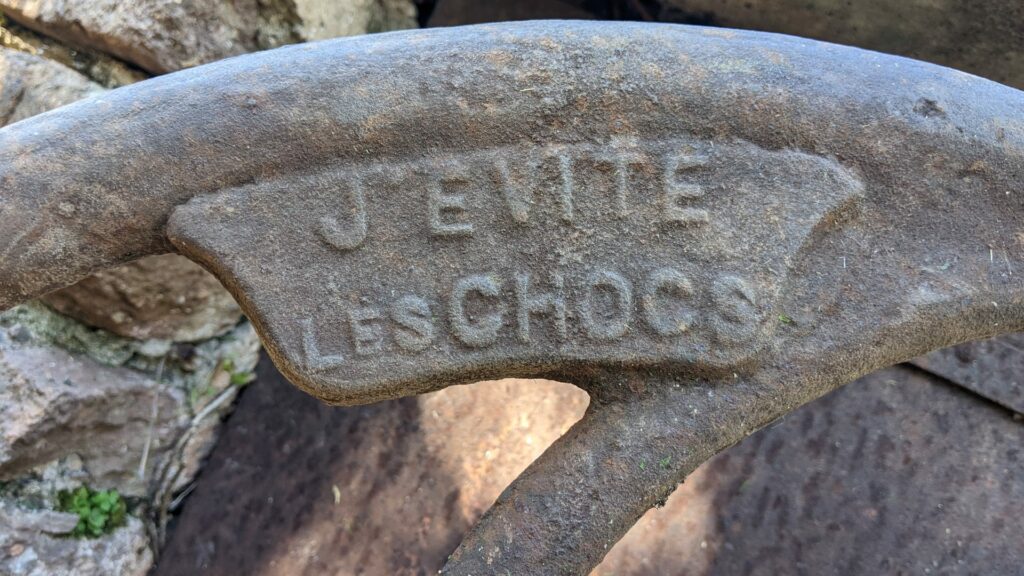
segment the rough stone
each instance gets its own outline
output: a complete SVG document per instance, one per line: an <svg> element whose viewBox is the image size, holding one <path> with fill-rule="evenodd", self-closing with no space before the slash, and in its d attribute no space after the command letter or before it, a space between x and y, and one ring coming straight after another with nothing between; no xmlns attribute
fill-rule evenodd
<svg viewBox="0 0 1024 576"><path fill-rule="evenodd" d="M436 6L428 21L430 26L446 26L533 19L594 19L599 15L584 7L585 2L581 0L566 1L562 0L493 0L486 2L475 0L441 0Z"/></svg>
<svg viewBox="0 0 1024 576"><path fill-rule="evenodd" d="M16 575L67 574L144 574L152 561L152 549L158 548L175 496L192 482L215 440L222 416L226 414L255 364L259 347L253 328L245 321L223 336L195 344L173 344L167 341L126 339L79 323L38 304L28 304L0 314L0 573ZM96 540L74 540L51 536L61 528L46 528L67 518L53 512L57 492L85 485L98 489L114 489L134 502L128 526Z"/></svg>
<svg viewBox="0 0 1024 576"><path fill-rule="evenodd" d="M122 336L143 340L156 339L184 342L200 341L223 334L236 325L241 316L240 308L218 280L192 261L177 255L163 255L141 259L91 276L72 286L45 296L41 299L59 312Z"/></svg>
<svg viewBox="0 0 1024 576"><path fill-rule="evenodd" d="M40 0L4 0L0 6L8 16L26 27L63 40L112 54L152 73L163 73L259 49L258 29L260 22L257 2L232 2L193 0L178 2L151 0L136 2L123 2L119 0L82 0L78 1Z"/></svg>
<svg viewBox="0 0 1024 576"><path fill-rule="evenodd" d="M416 26L415 7L407 0L352 0L341 2L326 0L242 0L228 1L186 0L171 2L152 0L125 2L117 0L1 0L0 7L7 15L22 25L50 36L114 55L155 74L168 72L244 53L301 41Z"/></svg>
<svg viewBox="0 0 1024 576"><path fill-rule="evenodd" d="M77 523L77 516L50 511L25 509L14 504L0 500L0 572L6 576L49 576L60 575L91 576L144 576L153 564L153 556L149 548L144 524L138 519L128 516L126 525L101 538L93 539L77 539L64 537Z"/></svg>
<svg viewBox="0 0 1024 576"><path fill-rule="evenodd" d="M34 531L52 535L68 534L75 528L78 522L78 515L52 510L26 510L20 511L12 510L10 506L0 502L0 525L5 525L17 531Z"/></svg>
<svg viewBox="0 0 1024 576"><path fill-rule="evenodd" d="M149 490L139 479L151 477L154 465L163 457L186 426L187 399L182 392L162 385L152 378L130 369L104 366L52 346L0 345L0 479L9 479L29 472L32 468L72 453L80 455L96 485L104 487L116 486L126 494L143 495ZM147 451L151 454L145 476L140 477L139 468Z"/></svg>
<svg viewBox="0 0 1024 576"><path fill-rule="evenodd" d="M206 428L227 408L238 389L234 374L244 375L254 366L258 341L247 323L220 338L186 347L125 339L85 327L36 305L18 308L0 315L0 479L15 479L38 467L72 455L80 459L86 474L81 480L100 488L116 488L125 495L148 497L179 489L198 472L198 464L212 445L212 436ZM198 418L215 398L220 403L211 414ZM172 468L173 478L165 478Z"/></svg>
<svg viewBox="0 0 1024 576"><path fill-rule="evenodd" d="M44 36L5 19L0 14L0 46L43 58L68 67L104 87L111 88L122 86L145 79L148 75L134 67L103 53L79 47L71 48L50 37Z"/></svg>
<svg viewBox="0 0 1024 576"><path fill-rule="evenodd" d="M298 32L303 40L315 40L403 29L413 28L417 26L415 5L408 0L293 0L295 13L298 19Z"/></svg>
<svg viewBox="0 0 1024 576"><path fill-rule="evenodd" d="M0 126L12 123L89 96L101 93L103 88L80 74L60 64L44 58L8 48L0 48Z"/></svg>

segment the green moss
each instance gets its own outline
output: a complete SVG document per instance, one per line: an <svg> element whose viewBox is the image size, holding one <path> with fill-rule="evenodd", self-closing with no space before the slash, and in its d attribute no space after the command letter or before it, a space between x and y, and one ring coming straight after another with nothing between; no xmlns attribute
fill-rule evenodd
<svg viewBox="0 0 1024 576"><path fill-rule="evenodd" d="M76 354L82 354L104 365L134 369L156 378L164 386L181 390L186 393L189 400L188 409L194 414L226 387L222 379L214 386L214 376L220 371L226 371L229 377L226 384L239 389L255 379L254 370L258 356L258 341L250 325L244 321L227 334L198 343L176 345L168 341L154 340L141 341L122 337L103 330L91 327L57 313L40 303L32 302L0 313L0 329L6 329L7 336L19 344L52 345Z"/></svg>
<svg viewBox="0 0 1024 576"><path fill-rule="evenodd" d="M124 365L134 356L139 345L137 341L129 340L99 329L91 328L54 312L40 303L32 302L12 309L0 315L0 326L20 325L30 333L33 339L54 344L69 351L85 354L103 364L114 366Z"/></svg>

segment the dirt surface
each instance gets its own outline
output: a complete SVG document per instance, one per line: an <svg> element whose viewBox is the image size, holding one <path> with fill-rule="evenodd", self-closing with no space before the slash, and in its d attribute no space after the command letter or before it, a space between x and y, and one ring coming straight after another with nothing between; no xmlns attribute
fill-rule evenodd
<svg viewBox="0 0 1024 576"><path fill-rule="evenodd" d="M858 381L798 411L705 464L659 509L651 511L613 550L594 574L646 576L796 574L860 576L885 574L1013 574L1024 564L1024 520L1015 504L1024 498L1024 477L1020 474L1024 428L1008 411L913 368L896 367ZM485 507L555 434L580 414L585 399L578 390L554 383L508 381L447 389L427 396L350 409L328 408L292 388L264 361L259 379L245 394L178 522L154 575L254 576L341 575L433 575Z"/></svg>

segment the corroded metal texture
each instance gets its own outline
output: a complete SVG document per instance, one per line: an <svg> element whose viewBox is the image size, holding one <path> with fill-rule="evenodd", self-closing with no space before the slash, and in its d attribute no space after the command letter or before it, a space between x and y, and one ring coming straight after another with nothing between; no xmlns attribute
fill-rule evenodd
<svg viewBox="0 0 1024 576"><path fill-rule="evenodd" d="M1024 53L1020 50L1024 41L1024 3L1012 0L928 0L924 2L877 0L664 0L657 15L660 20L683 21L735 28L764 30L804 36L900 54L964 70L1014 86L1024 87Z"/></svg>
<svg viewBox="0 0 1024 576"><path fill-rule="evenodd" d="M1024 93L976 77L896 57L781 36L665 25L538 22L403 33L294 47L226 61L145 82L0 130L0 307L66 284L93 270L149 253L177 250L217 273L240 302L288 379L330 403L372 402L494 376L544 376L578 384L593 397L589 414L511 485L451 559L447 573L585 573L645 510L661 501L700 462L792 409L860 375L940 346L1024 328L1024 215Z"/></svg>
<svg viewBox="0 0 1024 576"><path fill-rule="evenodd" d="M546 18L588 18L622 20L655 20L787 33L918 59L972 73L1021 89L1024 83L1024 4L994 0L941 0L926 10L918 4L869 0L863 2L772 0L753 2L670 0L645 4L626 0L593 3L585 0L493 0L483 3L472 0L442 0L430 16L429 26L445 26ZM1007 335L1003 341L964 344L964 348L943 349L920 361L957 384L1024 414L1024 387L1013 375L1021 372L1024 350L1016 335ZM1021 348L1021 355L1014 354L1015 348Z"/></svg>
<svg viewBox="0 0 1024 576"><path fill-rule="evenodd" d="M1024 86L1024 3L1014 0L938 0L916 1L863 0L563 0L440 0L429 19L429 26L446 26L515 20L563 18L660 21L791 34L914 58L973 73L1020 89Z"/></svg>

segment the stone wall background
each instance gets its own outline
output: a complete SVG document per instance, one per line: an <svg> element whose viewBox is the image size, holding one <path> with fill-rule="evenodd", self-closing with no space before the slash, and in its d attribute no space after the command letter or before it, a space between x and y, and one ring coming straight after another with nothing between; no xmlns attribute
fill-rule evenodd
<svg viewBox="0 0 1024 576"><path fill-rule="evenodd" d="M182 256L168 255L145 258L98 275L0 315L0 575L140 575L148 573L166 536L167 522L188 492L241 388L251 380L259 349L258 339L232 298L212 276ZM2 0L0 27L0 126L145 78L236 55L290 43L417 26L417 7L407 0ZM98 539L68 538L77 517L56 511L58 491L80 487L118 491L129 503L128 525Z"/></svg>

